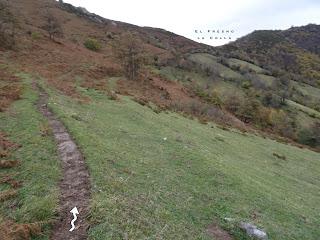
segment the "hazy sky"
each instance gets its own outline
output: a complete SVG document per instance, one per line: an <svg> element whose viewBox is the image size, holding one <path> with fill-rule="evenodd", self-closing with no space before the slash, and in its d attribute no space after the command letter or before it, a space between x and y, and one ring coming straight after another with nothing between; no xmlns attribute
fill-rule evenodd
<svg viewBox="0 0 320 240"><path fill-rule="evenodd" d="M141 26L148 26L162 28L198 41L213 45L220 45L230 41L229 36L232 40L258 29L286 29L292 26L298 26L310 23L320 24L320 0L302 0L298 1L290 0L237 0L177 0L163 0L159 1L145 0L115 0L111 1L91 0L64 0L72 5L85 7L89 11L97 14L109 19L121 21ZM229 34L221 31L225 31L229 30ZM194 32L198 29L198 33Z"/></svg>

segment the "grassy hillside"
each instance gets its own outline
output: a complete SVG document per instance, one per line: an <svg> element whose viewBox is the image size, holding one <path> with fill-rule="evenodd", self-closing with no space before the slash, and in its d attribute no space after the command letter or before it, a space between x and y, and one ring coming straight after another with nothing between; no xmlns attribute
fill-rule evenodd
<svg viewBox="0 0 320 240"><path fill-rule="evenodd" d="M60 175L60 167L56 151L56 147L45 120L37 110L35 104L37 97L37 93L31 89L31 83L28 79L23 85L24 93L21 100L17 101L9 108L7 112L0 113L0 132L8 135L10 141L20 146L19 148L13 149L4 156L2 145L0 146L1 154L1 160L19 160L20 165L12 168L4 168L1 164L0 169L0 234L7 239L12 239L8 236L12 233L16 236L26 236L22 239L29 239L31 232L35 238L36 234L40 237L34 239L48 239L50 232L48 227L55 216L58 200L58 182ZM4 197L11 190L11 197ZM3 180L9 178L8 182ZM11 224L12 221L18 224ZM0 143L4 143L2 138Z"/></svg>
<svg viewBox="0 0 320 240"><path fill-rule="evenodd" d="M219 76L228 80L231 79L242 79L242 75L225 66L217 62L217 58L214 56L209 54L203 53L197 53L189 56L189 59L194 62L200 66L204 69L208 68L207 69L215 71Z"/></svg>
<svg viewBox="0 0 320 240"><path fill-rule="evenodd" d="M297 239L316 240L320 234L319 225L320 180L319 175L320 119L319 64L318 45L312 41L304 42L305 33L318 27L296 28L287 31L257 31L233 43L220 48L210 47L160 29L136 26L103 18L80 8L52 0L13 0L1 5L0 16L6 16L6 26L12 27L0 32L0 48L0 203L0 234L22 229L22 234L33 235L33 239L48 239L51 231L62 235L66 227L50 229L56 219L67 216L59 210L64 203L57 203L62 186L70 188L70 184L60 184L70 169L76 178L83 176L86 180L85 194L90 200L90 215L81 217L90 220L89 239L213 239L207 232L208 226L214 224L226 230L236 239L248 239L239 227L240 221L250 222L267 231L270 239ZM48 105L65 125L84 155L78 154L67 160L73 163L81 162L83 168L88 167L88 175L60 165L50 127L38 111L36 104L38 92L32 86L32 80L38 81L50 96ZM59 35L49 37L52 20ZM62 156L72 155L68 148L62 148ZM77 194L73 191L67 205L72 204ZM11 160L16 165L11 168L3 167ZM316 43L318 34L309 34ZM46 98L44 94L41 104L46 107ZM285 141L300 147L285 145ZM18 72L29 73L13 75Z"/></svg>
<svg viewBox="0 0 320 240"><path fill-rule="evenodd" d="M177 67L171 66L152 68L154 72L171 81L180 83L186 86L198 96L210 104L214 104L227 110L243 121L265 131L270 131L274 133L291 139L297 142L315 147L319 146L319 141L317 135L319 120L319 89L308 84L293 81L289 76L275 76L267 70L249 62L234 58L218 57L208 53L196 53L184 56L193 64L185 65L183 64ZM304 137L300 137L303 132ZM302 114L298 111L305 112Z"/></svg>
<svg viewBox="0 0 320 240"><path fill-rule="evenodd" d="M320 199L318 170L320 166L319 154L307 150L285 145L253 135L242 134L234 130L225 131L212 124L204 125L176 114L163 112L158 114L147 107L142 106L126 97L121 97L120 101L109 100L105 95L95 91L79 89L92 100L87 104L79 104L71 98L59 94L54 90L50 91L50 106L67 126L84 153L91 174L93 186L93 199L91 205L91 220L90 239L159 239L210 239L206 234L206 227L215 220L240 239L244 239L236 223L243 220L252 222L266 229L272 239L316 239L319 234L318 203ZM230 223L223 221L225 217L235 219Z"/></svg>
<svg viewBox="0 0 320 240"><path fill-rule="evenodd" d="M234 58L230 58L229 60L228 58L228 62L230 66L234 66L247 67L248 69L253 71L259 74L263 74L265 71L264 69L254 64L238 59Z"/></svg>

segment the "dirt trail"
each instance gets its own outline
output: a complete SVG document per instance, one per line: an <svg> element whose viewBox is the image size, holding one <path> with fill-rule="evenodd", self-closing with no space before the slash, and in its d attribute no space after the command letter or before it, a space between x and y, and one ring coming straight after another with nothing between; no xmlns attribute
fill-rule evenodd
<svg viewBox="0 0 320 240"><path fill-rule="evenodd" d="M90 196L90 189L89 174L83 156L77 146L64 126L54 115L49 109L47 105L48 96L46 92L38 86L40 96L37 105L39 110L48 120L57 144L57 149L62 162L63 176L59 185L60 189L59 208L59 218L53 228L52 234L50 239L55 240L80 240L87 239L87 230L89 226L86 221L86 217L88 214L88 208ZM76 206L79 212L77 221L75 223L76 228L72 232L68 232L72 225L70 223L73 218L71 211Z"/></svg>

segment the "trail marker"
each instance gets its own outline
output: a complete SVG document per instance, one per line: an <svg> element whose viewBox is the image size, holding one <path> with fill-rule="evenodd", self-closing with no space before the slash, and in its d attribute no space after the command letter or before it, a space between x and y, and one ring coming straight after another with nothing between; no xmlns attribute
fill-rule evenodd
<svg viewBox="0 0 320 240"><path fill-rule="evenodd" d="M77 214L79 214L77 207L74 207L70 212L72 213L74 218L73 219L71 222L71 226L72 226L70 230L68 231L72 232L75 228L74 222L77 220Z"/></svg>

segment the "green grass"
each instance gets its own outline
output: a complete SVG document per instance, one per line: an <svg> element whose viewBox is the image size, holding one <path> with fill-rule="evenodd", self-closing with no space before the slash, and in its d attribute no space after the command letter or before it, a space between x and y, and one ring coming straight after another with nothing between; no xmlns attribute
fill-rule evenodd
<svg viewBox="0 0 320 240"><path fill-rule="evenodd" d="M231 232L239 239L246 239L235 223L227 223L222 220L226 217L234 218L235 222L250 221L267 230L270 239L290 240L295 239L313 240L319 238L320 186L320 154L253 135L244 135L235 131L225 131L211 124L205 125L173 113L155 113L147 107L143 107L126 97L119 102L110 100L105 96L94 91L83 91L93 99L89 104L80 104L69 98L51 90L50 105L66 125L84 153L89 168L92 184L92 196L90 220L91 224L89 235L91 239L210 239L205 232L207 226L215 220ZM286 160L276 158L273 153L284 155ZM76 113L78 121L73 117Z"/></svg>
<svg viewBox="0 0 320 240"><path fill-rule="evenodd" d="M263 74L257 74L257 77L265 83L267 87L268 85L270 88L276 79L275 77Z"/></svg>
<svg viewBox="0 0 320 240"><path fill-rule="evenodd" d="M317 111L313 109L306 106L300 104L296 102L290 100L286 100L286 103L291 107L298 110L303 112L309 115L310 116L314 116L312 117L320 119L320 112Z"/></svg>
<svg viewBox="0 0 320 240"><path fill-rule="evenodd" d="M231 58L227 60L230 65L233 66L247 67L251 70L257 73L257 74L261 74L265 73L265 70L262 68L254 64L238 59L234 58Z"/></svg>
<svg viewBox="0 0 320 240"><path fill-rule="evenodd" d="M305 103L309 105L311 106L309 107L318 106L320 105L320 89L309 85L304 83L299 83L295 81L292 81L292 84L300 94L298 95L296 94L294 94L293 98L299 100L300 98L303 102L305 99L306 101L305 96L311 99ZM300 96L301 93L303 95L301 96Z"/></svg>
<svg viewBox="0 0 320 240"><path fill-rule="evenodd" d="M305 95L311 96L312 97L320 101L320 89L304 83L299 83L295 81L292 81L293 84L299 91Z"/></svg>
<svg viewBox="0 0 320 240"><path fill-rule="evenodd" d="M185 84L189 84L191 82L187 79L194 81L200 86L204 89L208 84L211 86L211 90L217 92L222 100L226 100L230 95L231 94L235 94L243 96L245 94L242 88L240 88L234 83L230 81L217 80L213 81L212 77L209 77L203 74L198 73L191 71L187 71L180 69L179 69L172 67L164 67L159 70L157 69L153 69L153 71L164 76L166 78L172 81L179 81Z"/></svg>
<svg viewBox="0 0 320 240"><path fill-rule="evenodd" d="M197 73L193 71L188 71L172 67L168 66L164 67L163 67L159 70L155 69L154 71L162 75L166 78L172 81L179 81L183 83L187 83L192 80L194 80L198 83L202 85L203 85L209 82L210 80L210 78L209 77L204 75L204 74Z"/></svg>
<svg viewBox="0 0 320 240"><path fill-rule="evenodd" d="M46 121L37 110L34 104L37 99L37 95L31 88L30 80L24 83L24 94L21 100L16 101L5 113L0 113L0 130L6 132L9 136L10 140L18 144L22 147L14 151L9 159L17 159L21 161L21 166L10 169L0 169L0 175L12 174L16 174L15 179L21 181L23 185L18 190L18 197L0 203L0 221L11 219L19 223L28 223L52 220L56 211L58 198L58 181L60 177L60 168L55 145L53 138L49 136L41 136L40 130L42 125L47 125ZM48 239L49 233L49 228L47 227L44 235L36 239ZM2 184L0 190L8 189L9 187Z"/></svg>
<svg viewBox="0 0 320 240"><path fill-rule="evenodd" d="M291 100L287 100L287 110L291 111L296 113L296 117L297 129L301 130L302 129L307 129L311 127L317 122L319 122L320 118L320 113L315 110L308 107L300 104Z"/></svg>
<svg viewBox="0 0 320 240"><path fill-rule="evenodd" d="M214 70L218 72L220 76L221 77L228 80L239 79L243 79L242 75L239 73L217 62L217 58L214 56L209 54L203 53L196 53L191 55L190 54L189 59L192 61L197 63L201 65L209 68Z"/></svg>
<svg viewBox="0 0 320 240"><path fill-rule="evenodd" d="M238 96L245 96L245 93L241 87L238 87L234 84L230 82L226 81L216 81L218 82L214 82L212 85L213 90L219 93L220 98L224 101L225 101L231 96L237 95Z"/></svg>

